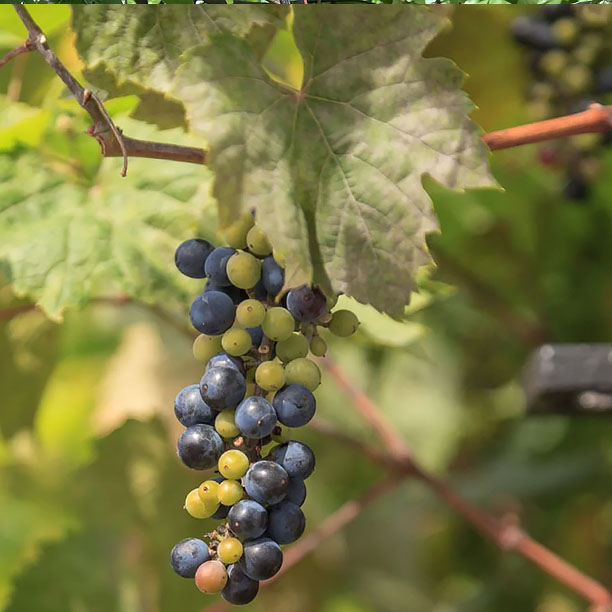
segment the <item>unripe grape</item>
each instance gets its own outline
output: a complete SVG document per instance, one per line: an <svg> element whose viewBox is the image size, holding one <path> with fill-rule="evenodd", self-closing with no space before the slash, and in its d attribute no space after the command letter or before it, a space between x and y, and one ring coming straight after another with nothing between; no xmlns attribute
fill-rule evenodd
<svg viewBox="0 0 612 612"><path fill-rule="evenodd" d="M295 327L295 320L286 308L279 307L274 307L267 310L262 326L263 332L268 338L274 341L279 341L286 340L292 333Z"/></svg>
<svg viewBox="0 0 612 612"><path fill-rule="evenodd" d="M233 480L240 478L246 474L249 466L249 460L246 454L236 449L232 449L223 453L219 459L218 466L219 471L225 478Z"/></svg>
<svg viewBox="0 0 612 612"><path fill-rule="evenodd" d="M235 563L242 557L243 551L243 545L237 538L229 537L220 542L217 551L219 560L225 564L230 564Z"/></svg>
<svg viewBox="0 0 612 612"><path fill-rule="evenodd" d="M235 222L223 230L223 237L229 246L236 249L244 249L247 245L247 235L249 230L253 227L254 223L253 216L249 213L245 213L238 218Z"/></svg>
<svg viewBox="0 0 612 612"><path fill-rule="evenodd" d="M306 357L308 353L308 342L304 335L295 331L288 338L277 343L276 348L276 356L282 361L286 363L295 359L302 357Z"/></svg>
<svg viewBox="0 0 612 612"><path fill-rule="evenodd" d="M261 276L261 261L249 253L239 251L233 255L228 259L226 269L228 278L234 286L244 289L249 289L255 286Z"/></svg>
<svg viewBox="0 0 612 612"><path fill-rule="evenodd" d="M558 49L554 49L544 53L540 59L540 68L550 76L559 76L567 66L568 54L564 51Z"/></svg>
<svg viewBox="0 0 612 612"><path fill-rule="evenodd" d="M237 306L236 313L236 320L238 324L246 328L256 327L262 324L266 313L265 307L260 301L253 299L246 299Z"/></svg>
<svg viewBox="0 0 612 612"><path fill-rule="evenodd" d="M198 489L194 489L189 492L185 500L184 506L187 512L194 518L203 519L211 517L216 511L219 505L218 500L214 503L205 503L201 500Z"/></svg>
<svg viewBox="0 0 612 612"><path fill-rule="evenodd" d="M203 334L200 334L195 340L192 348L195 359L206 364L215 355L222 352L222 346L221 342L222 336L211 336Z"/></svg>
<svg viewBox="0 0 612 612"><path fill-rule="evenodd" d="M246 330L238 328L231 328L223 334L222 341L223 350L231 356L240 356L245 354L252 348L252 339L250 334Z"/></svg>
<svg viewBox="0 0 612 612"><path fill-rule="evenodd" d="M575 40L578 33L578 25L575 19L571 17L564 18L561 18L555 21L551 26L556 39L563 45L570 45Z"/></svg>
<svg viewBox="0 0 612 612"><path fill-rule="evenodd" d="M275 391L281 388L285 383L285 374L283 366L279 363L275 361L268 361L262 363L256 368L255 379L258 386L267 391Z"/></svg>
<svg viewBox="0 0 612 612"><path fill-rule="evenodd" d="M321 379L321 374L317 365L312 361L306 358L299 358L288 363L285 368L286 384L302 384L312 392L319 386Z"/></svg>
<svg viewBox="0 0 612 612"><path fill-rule="evenodd" d="M217 493L218 502L226 506L232 506L242 499L244 492L241 484L236 480L224 480L219 486Z"/></svg>
<svg viewBox="0 0 612 612"><path fill-rule="evenodd" d="M227 572L224 565L221 561L214 560L210 560L199 566L196 572L195 579L196 586L202 593L209 594L219 593L225 586L227 582Z"/></svg>
<svg viewBox="0 0 612 612"><path fill-rule="evenodd" d="M247 235L247 245L250 251L255 254L261 256L265 256L271 254L272 248L265 233L256 225L250 229Z"/></svg>
<svg viewBox="0 0 612 612"><path fill-rule="evenodd" d="M234 411L226 410L219 413L215 419L215 430L224 438L233 438L239 435L240 431L235 425L234 416Z"/></svg>
<svg viewBox="0 0 612 612"><path fill-rule="evenodd" d="M324 356L327 350L327 344L324 339L319 336L315 336L311 339L310 346L310 350L313 355L318 356Z"/></svg>
<svg viewBox="0 0 612 612"><path fill-rule="evenodd" d="M213 480L207 480L200 485L198 489L198 493L201 500L205 505L214 505L215 502L218 502L217 496L217 492L219 487L219 483Z"/></svg>
<svg viewBox="0 0 612 612"><path fill-rule="evenodd" d="M348 310L338 310L333 313L329 326L329 330L335 335L341 337L347 337L353 334L358 329L359 321L356 315L352 312Z"/></svg>

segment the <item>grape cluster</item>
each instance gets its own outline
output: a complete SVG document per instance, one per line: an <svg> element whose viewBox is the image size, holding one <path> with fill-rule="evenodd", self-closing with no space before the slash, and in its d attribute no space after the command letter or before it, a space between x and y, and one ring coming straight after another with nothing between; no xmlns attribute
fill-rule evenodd
<svg viewBox="0 0 612 612"><path fill-rule="evenodd" d="M329 311L335 303L315 287L303 286L284 292L284 257L273 249L265 233L255 223L252 215L244 215L223 233L228 246L215 247L206 240L190 239L178 246L174 260L180 272L192 278L207 278L202 293L191 303L190 321L199 333L193 345L194 356L206 366L200 383L189 385L177 394L174 413L185 429L177 443L178 456L189 469L217 471L188 493L183 507L193 518L221 520L220 525L203 539L190 537L176 544L171 553L171 566L178 575L195 579L196 588L205 593L219 593L231 604L245 604L255 599L260 581L273 577L280 569L283 557L281 546L296 541L305 529L305 517L300 507L306 499L305 480L314 472L315 456L307 445L291 438L291 430L305 425L313 418L317 406L313 393L320 383L321 372L309 355L323 356L328 346L318 332L322 326L341 337L350 336L358 328L358 319L348 310Z"/></svg>
<svg viewBox="0 0 612 612"><path fill-rule="evenodd" d="M536 121L583 111L593 102L609 103L612 92L612 12L606 7L594 5L580 5L559 4L542 6L536 17L521 16L513 22L512 29L515 39L529 50L529 65L533 80L528 89L527 95L530 113ZM599 172L598 154L602 147L610 143L609 134L584 134L552 144L548 144L539 148L539 158L544 165L555 168L564 168L566 177L563 189L564 196L571 200L582 200L588 196L590 184L596 179Z"/></svg>

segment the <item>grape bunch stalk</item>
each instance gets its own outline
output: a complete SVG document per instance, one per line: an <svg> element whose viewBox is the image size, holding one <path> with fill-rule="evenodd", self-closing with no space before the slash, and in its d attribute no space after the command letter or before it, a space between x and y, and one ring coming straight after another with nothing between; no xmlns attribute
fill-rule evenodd
<svg viewBox="0 0 612 612"><path fill-rule="evenodd" d="M557 4L543 6L535 16L520 16L513 22L512 29L515 39L528 50L528 58L532 81L527 91L528 109L532 117L536 121L583 111L593 102L605 104L612 102L612 13L608 8L595 5L582 5ZM589 194L590 186L600 172L598 156L603 146L610 144L610 134L583 134L552 144L546 144L539 149L539 157L542 164L554 168L564 168L566 176L562 194L569 200L584 200Z"/></svg>
<svg viewBox="0 0 612 612"><path fill-rule="evenodd" d="M206 365L200 382L180 390L175 401L175 416L185 428L177 443L177 455L189 469L216 471L185 496L184 509L195 519L219 519L218 528L201 538L186 538L173 547L170 558L171 566L179 576L195 579L196 587L204 593L220 593L225 600L236 605L248 604L258 593L259 581L273 577L280 569L283 558L281 546L294 542L303 534L306 520L301 508L306 496L305 480L314 472L315 458L311 448L291 436L294 429L306 425L314 416L317 404L313 394L321 380L320 369L307 355L324 356L328 346L319 333L322 326L338 336L349 337L360 325L355 315L347 310L330 311L336 300L325 296L317 287L301 286L285 292L284 257L275 250L251 214L245 214L223 232L228 246L215 247L204 239L188 239L177 248L174 261L180 272L194 279L207 278L202 293L192 302L189 319L199 334L193 345L194 358Z"/></svg>

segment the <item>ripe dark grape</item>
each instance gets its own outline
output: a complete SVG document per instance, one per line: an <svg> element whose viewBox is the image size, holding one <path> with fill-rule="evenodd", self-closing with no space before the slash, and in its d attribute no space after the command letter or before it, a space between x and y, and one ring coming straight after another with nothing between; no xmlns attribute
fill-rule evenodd
<svg viewBox="0 0 612 612"><path fill-rule="evenodd" d="M186 578L194 578L197 568L203 563L210 559L208 547L203 540L196 538L189 538L179 541L173 548L170 555L170 564L173 570L180 576Z"/></svg>
<svg viewBox="0 0 612 612"><path fill-rule="evenodd" d="M208 257L214 248L212 244L206 240L200 239L190 239L180 244L175 253L175 263L180 272L185 275L192 278L202 278L206 276L205 269L205 263Z"/></svg>
<svg viewBox="0 0 612 612"><path fill-rule="evenodd" d="M177 445L177 453L182 462L188 467L192 469L201 470L210 469L216 465L224 449L224 444L222 439L212 426L200 424L196 424L187 428L180 436Z"/></svg>
<svg viewBox="0 0 612 612"><path fill-rule="evenodd" d="M228 367L234 369L239 372L244 376L246 375L246 369L242 360L238 357L231 356L226 353L219 353L211 358L207 364L204 372L207 372L214 367Z"/></svg>
<svg viewBox="0 0 612 612"><path fill-rule="evenodd" d="M190 319L192 324L197 330L203 334L215 336L222 334L230 328L234 322L235 314L235 304L229 296L219 291L209 291L198 296L193 302L190 309Z"/></svg>
<svg viewBox="0 0 612 612"><path fill-rule="evenodd" d="M284 500L268 509L268 528L265 535L282 545L291 543L297 540L303 534L305 527L305 517L299 506L289 501Z"/></svg>
<svg viewBox="0 0 612 612"><path fill-rule="evenodd" d="M595 81L595 90L599 93L605 94L612 93L612 64L599 70L596 76Z"/></svg>
<svg viewBox="0 0 612 612"><path fill-rule="evenodd" d="M300 506L303 504L306 498L306 487L304 481L300 478L295 477L289 479L289 485L288 489L287 494L284 501L288 501Z"/></svg>
<svg viewBox="0 0 612 612"><path fill-rule="evenodd" d="M256 327L246 328L246 330L251 336L253 346L258 346L262 343L263 337L263 331L261 325Z"/></svg>
<svg viewBox="0 0 612 612"><path fill-rule="evenodd" d="M261 279L266 292L272 297L276 297L283 287L284 283L284 271L275 260L273 256L267 256L263 261L261 273Z"/></svg>
<svg viewBox="0 0 612 612"><path fill-rule="evenodd" d="M250 497L263 505L272 505L277 503L284 499L287 493L289 484L289 477L287 471L280 465L272 461L262 460L253 464L246 473L244 484L245 490Z"/></svg>
<svg viewBox="0 0 612 612"><path fill-rule="evenodd" d="M279 570L282 564L283 556L281 548L276 542L266 537L262 537L245 543L243 556L238 564L246 575L254 580L263 580L268 579L275 575Z"/></svg>
<svg viewBox="0 0 612 612"><path fill-rule="evenodd" d="M273 448L266 458L277 463L283 467L290 477L305 479L311 475L315 467L315 459L314 454L310 448L304 443L297 441L290 441Z"/></svg>
<svg viewBox="0 0 612 612"><path fill-rule="evenodd" d="M276 393L273 401L273 405L279 420L283 425L290 427L300 427L305 425L311 420L315 413L316 409L316 401L312 392L304 386L300 384L291 384L286 386Z"/></svg>
<svg viewBox="0 0 612 612"><path fill-rule="evenodd" d="M204 294L211 291L219 291L229 296L235 304L239 304L245 297L244 292L240 289L232 285L228 286L219 285L210 279L207 279L203 291Z"/></svg>
<svg viewBox="0 0 612 612"><path fill-rule="evenodd" d="M250 438L261 439L271 434L276 424L277 416L274 408L265 398L255 396L244 399L237 408L235 414L235 422L242 434Z"/></svg>
<svg viewBox="0 0 612 612"><path fill-rule="evenodd" d="M226 586L221 590L221 595L225 600L234 605L244 605L253 601L257 594L259 589L259 582L248 577L241 568L239 564L232 564L227 567L227 581Z"/></svg>
<svg viewBox="0 0 612 612"><path fill-rule="evenodd" d="M206 261L205 268L206 276L217 285L224 286L231 286L231 283L227 275L227 263L230 257L236 253L235 249L227 247L217 247L211 252Z"/></svg>
<svg viewBox="0 0 612 612"><path fill-rule="evenodd" d="M200 383L200 392L205 402L217 410L234 410L245 396L246 390L246 382L244 376L238 371L230 367L211 367L203 376Z"/></svg>
<svg viewBox="0 0 612 612"><path fill-rule="evenodd" d="M228 514L228 524L230 529L240 540L245 541L251 540L260 537L266 530L268 523L268 515L266 510L262 505L255 501L251 500L242 500L232 506Z"/></svg>
<svg viewBox="0 0 612 612"><path fill-rule="evenodd" d="M548 50L559 46L559 43L555 37L552 28L547 24L522 15L514 21L512 25L512 32L516 40L521 43L540 50Z"/></svg>
<svg viewBox="0 0 612 612"><path fill-rule="evenodd" d="M176 417L183 426L188 427L199 423L202 424L213 425L218 412L212 408L202 399L198 384L192 384L180 391L175 400L174 409Z"/></svg>
<svg viewBox="0 0 612 612"><path fill-rule="evenodd" d="M325 296L320 290L303 285L305 286L290 290L287 295L287 308L296 321L314 321L327 313L327 302Z"/></svg>

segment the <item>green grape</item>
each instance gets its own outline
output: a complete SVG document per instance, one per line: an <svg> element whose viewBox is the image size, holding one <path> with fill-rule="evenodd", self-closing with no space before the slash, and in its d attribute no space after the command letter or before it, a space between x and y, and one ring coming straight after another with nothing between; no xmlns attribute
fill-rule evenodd
<svg viewBox="0 0 612 612"><path fill-rule="evenodd" d="M254 219L250 213L245 213L238 218L235 222L223 230L223 236L228 245L229 246L235 249L245 249L247 245L247 234L254 224Z"/></svg>
<svg viewBox="0 0 612 612"><path fill-rule="evenodd" d="M245 475L249 467L249 460L246 454L236 449L232 449L223 453L219 459L218 464L218 468L221 475L230 480L235 480L240 478Z"/></svg>
<svg viewBox="0 0 612 612"><path fill-rule="evenodd" d="M531 86L529 94L532 99L537 99L549 102L553 97L555 93L555 89L550 83L544 82L537 82Z"/></svg>
<svg viewBox="0 0 612 612"><path fill-rule="evenodd" d="M278 423L275 427L271 435L272 441L279 443L283 443L292 440L292 429L284 425ZM264 456L263 451L261 456Z"/></svg>
<svg viewBox="0 0 612 612"><path fill-rule="evenodd" d="M217 500L210 503L204 503L201 499L199 493L199 489L194 489L189 492L185 500L184 506L186 510L192 517L200 519L209 518L217 511L219 504Z"/></svg>
<svg viewBox="0 0 612 612"><path fill-rule="evenodd" d="M280 251L273 247L272 252L273 257L276 262L281 268L285 268L286 258L285 253Z"/></svg>
<svg viewBox="0 0 612 612"><path fill-rule="evenodd" d="M606 6L586 6L581 6L579 11L575 11L578 18L588 25L594 27L599 27L604 26L608 23L608 19L610 15L610 12Z"/></svg>
<svg viewBox="0 0 612 612"><path fill-rule="evenodd" d="M198 493L201 500L205 505L209 505L213 504L218 501L217 496L217 491L219 487L219 483L215 481L211 480L207 480L200 485L198 489Z"/></svg>
<svg viewBox="0 0 612 612"><path fill-rule="evenodd" d="M247 235L247 245L249 250L253 253L260 256L265 256L271 254L272 248L265 233L256 225L250 229Z"/></svg>
<svg viewBox="0 0 612 612"><path fill-rule="evenodd" d="M256 369L255 378L257 385L266 391L275 391L281 388L285 382L285 374L283 366L279 363L275 361L268 361L260 364Z"/></svg>
<svg viewBox="0 0 612 612"><path fill-rule="evenodd" d="M234 416L234 412L230 410L225 410L220 412L215 419L215 430L224 438L233 438L239 435L240 431L235 424Z"/></svg>
<svg viewBox="0 0 612 612"><path fill-rule="evenodd" d="M348 310L338 310L333 313L329 326L329 330L335 335L341 337L347 337L352 335L358 329L359 321L356 315L352 312Z"/></svg>
<svg viewBox="0 0 612 612"><path fill-rule="evenodd" d="M242 289L249 289L255 286L261 276L261 261L249 253L243 252L237 252L228 259L226 269L228 278L233 285Z"/></svg>
<svg viewBox="0 0 612 612"><path fill-rule="evenodd" d="M203 363L206 363L215 355L222 352L221 336L211 336L200 334L195 340L193 344L193 354L195 359Z"/></svg>
<svg viewBox="0 0 612 612"><path fill-rule="evenodd" d="M241 484L236 480L225 480L220 485L217 493L218 501L225 506L232 506L242 499L244 492Z"/></svg>
<svg viewBox="0 0 612 612"><path fill-rule="evenodd" d="M231 564L239 561L243 553L243 545L237 538L229 537L223 540L219 543L217 551L219 560L225 564Z"/></svg>
<svg viewBox="0 0 612 612"><path fill-rule="evenodd" d="M311 339L310 346L310 350L313 355L318 356L324 356L327 350L327 344L324 339L319 336L315 336Z"/></svg>
<svg viewBox="0 0 612 612"><path fill-rule="evenodd" d="M321 381L321 374L319 368L314 362L306 358L298 358L288 363L285 368L286 384L301 384L313 391L318 387Z"/></svg>
<svg viewBox="0 0 612 612"><path fill-rule="evenodd" d="M586 91L591 84L592 78L591 71L586 66L579 64L575 64L566 68L560 76L560 79L564 86L573 94L578 94Z"/></svg>
<svg viewBox="0 0 612 612"><path fill-rule="evenodd" d="M279 341L286 340L293 333L295 326L295 321L290 313L287 309L280 307L274 307L267 310L262 326L264 334L270 339L274 341Z"/></svg>
<svg viewBox="0 0 612 612"><path fill-rule="evenodd" d="M575 19L571 17L557 19L551 26L556 39L563 45L570 45L575 40L578 33L578 25Z"/></svg>
<svg viewBox="0 0 612 612"><path fill-rule="evenodd" d="M246 328L255 327L260 326L264 319L266 311L264 305L259 301L255 299L246 299L239 304L236 309L236 320L238 324Z"/></svg>
<svg viewBox="0 0 612 612"><path fill-rule="evenodd" d="M334 294L330 296L326 295L326 300L328 309L330 310L335 307L338 301L339 296Z"/></svg>
<svg viewBox="0 0 612 612"><path fill-rule="evenodd" d="M308 353L308 340L300 333L294 332L288 338L277 343L276 348L276 354L278 358L285 363L301 357L306 357Z"/></svg>
<svg viewBox="0 0 612 612"><path fill-rule="evenodd" d="M223 563L217 560L209 560L198 567L195 576L195 582L196 586L202 593L209 594L214 594L218 593L224 588L227 583L227 572Z"/></svg>
<svg viewBox="0 0 612 612"><path fill-rule="evenodd" d="M559 76L567 66L568 58L568 54L564 51L557 49L553 49L543 54L540 60L540 68L546 73L551 76Z"/></svg>
<svg viewBox="0 0 612 612"><path fill-rule="evenodd" d="M222 347L225 352L233 356L240 356L245 354L252 348L252 339L248 331L238 328L231 328L223 334L222 341Z"/></svg>

